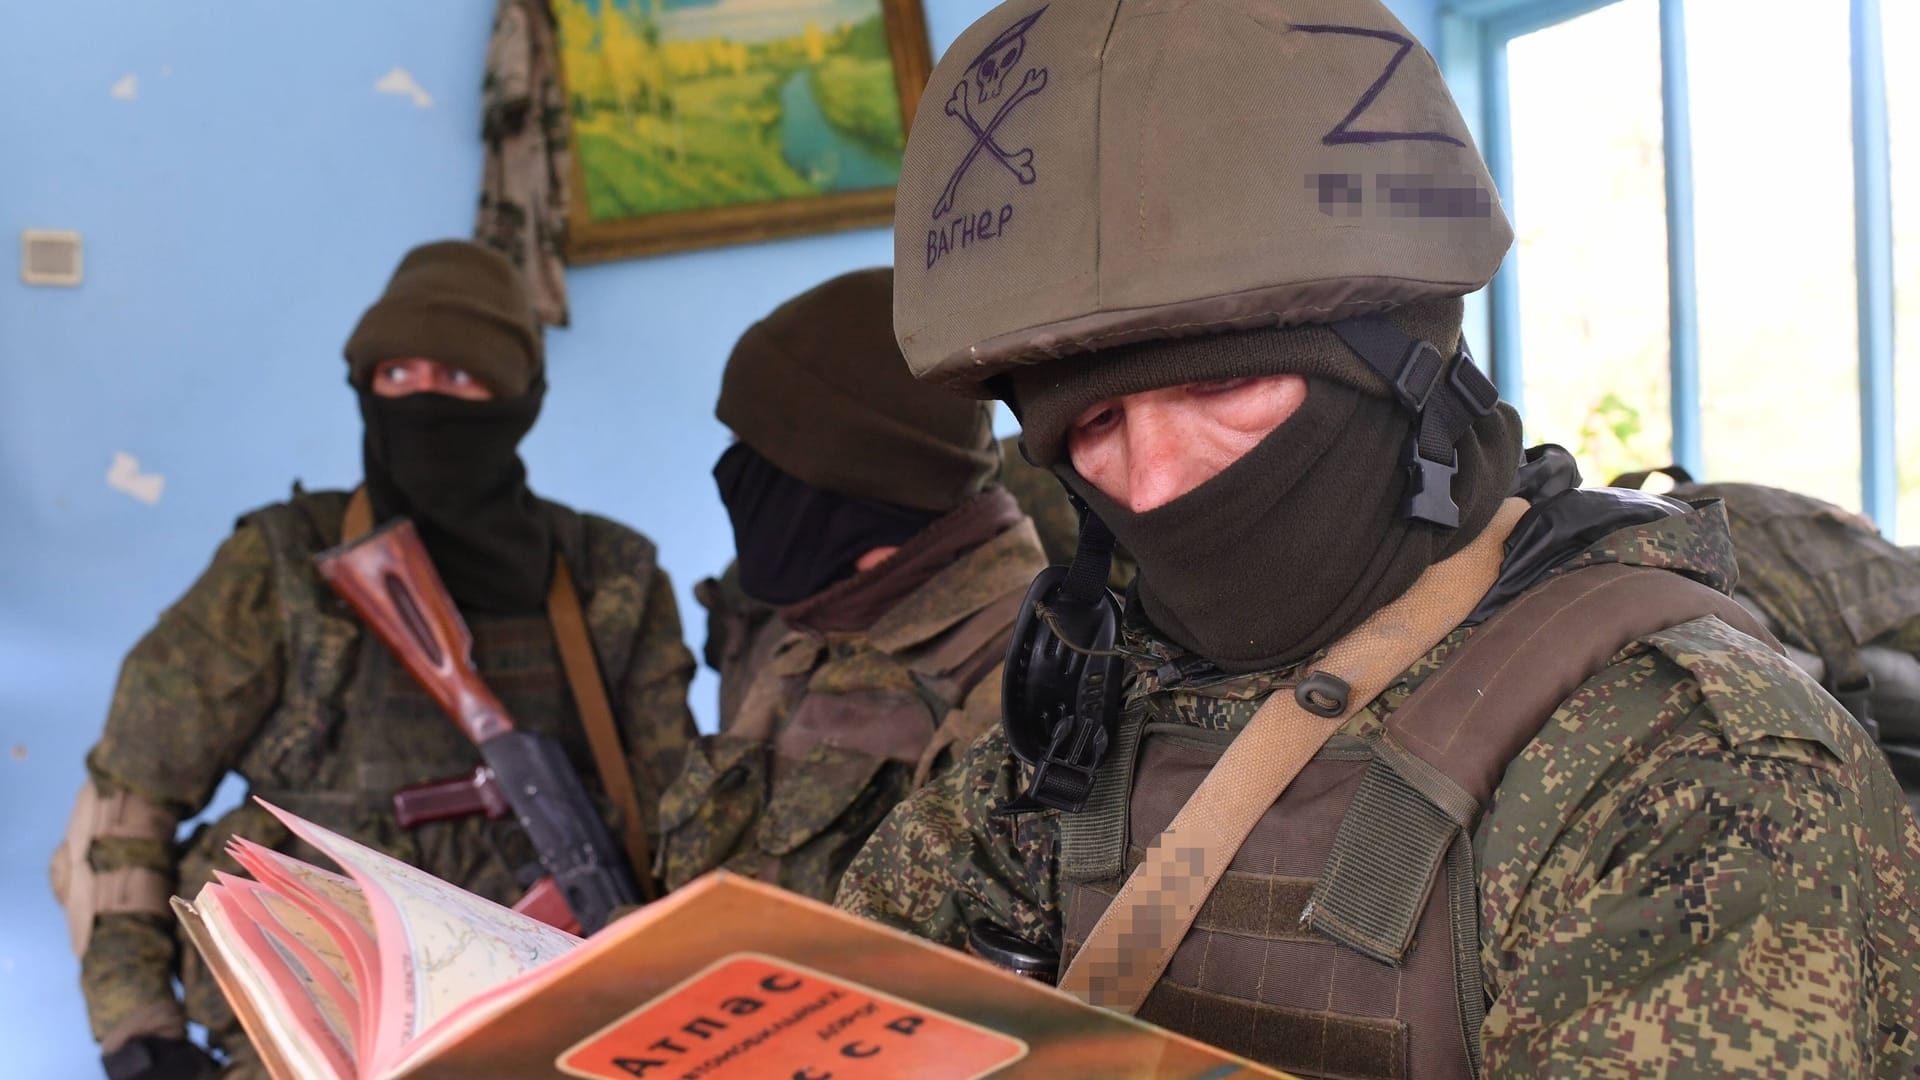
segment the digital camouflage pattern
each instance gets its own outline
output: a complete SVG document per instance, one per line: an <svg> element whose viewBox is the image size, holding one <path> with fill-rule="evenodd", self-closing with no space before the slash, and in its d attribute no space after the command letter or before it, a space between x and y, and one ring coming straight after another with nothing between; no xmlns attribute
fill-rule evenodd
<svg viewBox="0 0 1920 1080"><path fill-rule="evenodd" d="M312 555L338 542L347 496L341 492L302 493L292 499L244 518L199 579L139 642L124 663L103 735L86 759L94 782L105 791L132 790L185 820L201 811L229 770L243 775L253 793L499 903L517 900L535 856L515 824L476 816L402 831L392 816L390 796L398 786L471 773L479 753L312 570ZM671 587L647 539L620 524L549 505L577 585L643 806L651 809L695 733L685 699L694 661L683 643ZM225 1076L263 1075L218 990L168 916L100 915L82 962L82 982L96 1039L145 1006L172 999L171 978L181 975L189 1018L207 1024L214 1042L236 1059ZM507 618L470 616L476 665L520 726L559 738L596 798L600 789L583 728L575 715L544 614ZM318 863L322 859L250 802L177 845L96 839L89 855L96 870L139 864L162 872L189 898L217 871L242 873L223 849L237 835ZM601 799L610 827L619 828L618 814Z"/></svg>
<svg viewBox="0 0 1920 1080"><path fill-rule="evenodd" d="M1483 969L1491 1004L1483 1030L1486 1075L1920 1077L1920 830L1881 758L1858 727L1790 663L1710 621L1686 624L1630 646L1568 699L1510 767L1475 835ZM1057 949L1062 945L1057 814L996 818L990 811L1025 786L1026 774L995 727L944 778L909 798L883 824L843 879L839 907L956 947L977 918ZM1125 640L1137 670L1125 708L1152 721L1238 731L1273 690L1291 687L1299 669L1167 685L1154 672L1170 654L1136 629ZM1604 562L1663 567L1728 590L1735 567L1722 516L1709 510L1608 535L1557 573ZM1343 729L1366 739L1472 632L1456 630Z"/></svg>
<svg viewBox="0 0 1920 1080"><path fill-rule="evenodd" d="M723 577L702 589L712 599L707 656L722 661L722 730L701 740L662 800L664 879L673 889L719 866L822 900L832 899L841 874L875 827L906 794L949 766L960 750L999 719L1000 663L1019 599L1045 562L1030 522L1022 520L966 553L900 601L864 632L824 632L790 623L749 600ZM744 629L752 636L744 642L715 636Z"/></svg>
<svg viewBox="0 0 1920 1080"><path fill-rule="evenodd" d="M1870 520L1810 496L1758 484L1678 484L1670 494L1694 502L1716 498L1725 502L1741 570L1740 591L1754 600L1788 643L1817 654L1828 667L1836 686L1863 675L1859 650L1876 645L1920 657L1920 558L1886 540Z"/></svg>
<svg viewBox="0 0 1920 1080"><path fill-rule="evenodd" d="M562 87L554 25L548 4L534 0L497 0L482 86L483 175L474 239L501 252L521 269L536 314L542 323L565 326L569 323L568 296L564 273L569 194L569 119Z"/></svg>

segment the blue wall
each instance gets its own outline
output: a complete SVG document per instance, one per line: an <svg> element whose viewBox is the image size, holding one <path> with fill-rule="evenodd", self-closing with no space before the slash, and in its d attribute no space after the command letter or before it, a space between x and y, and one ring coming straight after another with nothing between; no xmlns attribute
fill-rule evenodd
<svg viewBox="0 0 1920 1080"><path fill-rule="evenodd" d="M296 477L311 487L351 485L358 477L358 423L338 346L407 246L470 231L479 165L478 94L490 3L345 1L321 5L9 3L0 48L0 241L10 249L22 228L78 229L85 235L86 281L79 289L26 288L11 271L0 277L0 831L0 1074L35 1078L98 1075L62 922L43 873L82 774L81 756L98 733L121 654L196 574L240 511L284 497ZM721 364L740 330L782 300L837 272L890 259L889 234L875 230L583 268L570 274L575 328L549 335L552 391L526 451L534 486L546 496L629 520L655 539L681 594L682 617L696 652L705 624L687 589L729 558L730 536L707 471L727 439L711 415ZM985 0L926 0L936 50L992 5ZM165 480L153 505L108 486L108 468L119 451ZM1396 0L1415 33L1434 41L1433 0ZM375 92L375 82L403 67L432 100ZM696 712L709 717L715 686L707 674L694 687Z"/></svg>

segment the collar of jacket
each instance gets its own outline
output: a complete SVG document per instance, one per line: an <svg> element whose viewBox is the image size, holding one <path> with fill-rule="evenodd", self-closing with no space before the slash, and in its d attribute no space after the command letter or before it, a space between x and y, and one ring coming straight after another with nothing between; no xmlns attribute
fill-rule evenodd
<svg viewBox="0 0 1920 1080"><path fill-rule="evenodd" d="M1024 537L1038 550L1032 527L1006 489L992 486L934 522L879 565L859 573L810 598L780 610L780 618L790 627L821 633L865 632L877 647L892 651L926 640L1009 590L1001 575L983 574L992 565L1012 562L1002 552ZM1033 572L1031 563L1021 561L1021 571L1029 582Z"/></svg>

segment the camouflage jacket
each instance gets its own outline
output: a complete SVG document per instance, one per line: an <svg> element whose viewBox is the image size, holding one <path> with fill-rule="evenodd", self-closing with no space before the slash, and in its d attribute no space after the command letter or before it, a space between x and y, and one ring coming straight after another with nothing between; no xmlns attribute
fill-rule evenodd
<svg viewBox="0 0 1920 1080"><path fill-rule="evenodd" d="M725 606L714 611L713 629L754 627L747 642L709 640L709 655L722 660L723 730L702 740L662 800L664 879L674 888L715 867L725 867L822 900L831 898L843 870L876 825L904 795L947 766L960 748L999 720L1000 662L1019 601L1045 562L1031 524L1005 492L995 488L927 529L886 562L807 602L753 619ZM843 610L887 589L888 575L914 573L914 583L863 630L822 629L828 604ZM716 582L702 591L719 601L739 593Z"/></svg>
<svg viewBox="0 0 1920 1080"><path fill-rule="evenodd" d="M1656 635L1624 650L1566 700L1509 767L1474 835L1483 975L1490 1005L1482 1031L1487 1076L1920 1076L1920 825L1906 808L1883 759L1856 725L1797 668L1738 634ZM898 807L851 866L836 901L842 908L957 946L976 919L1061 948L1060 817L1048 814L996 819L989 811L1023 789L1029 776L997 728L979 740L954 770ZM1125 706L1158 722L1238 731L1275 689L1292 687L1299 668L1170 685L1172 651L1134 626L1125 640L1137 668ZM1555 572L1608 562L1672 569L1728 591L1736 573L1723 510L1715 505L1606 536ZM1350 722L1343 733L1365 740L1473 631L1457 629Z"/></svg>
<svg viewBox="0 0 1920 1080"><path fill-rule="evenodd" d="M515 824L473 816L402 830L394 820L390 797L399 786L471 773L479 754L312 569L312 556L339 541L347 495L337 492L305 493L296 488L293 500L249 514L218 550L211 565L132 650L124 662L103 735L87 757L89 772L102 792L131 790L183 821L202 811L227 773L236 771L262 797L498 902L511 903L524 887L533 851ZM644 810L650 810L695 732L685 699L694 661L683 643L673 592L648 540L618 523L548 504L583 606ZM244 1038L191 947L177 943L172 918L102 913L82 958L82 980L96 1039L173 994L171 979L182 977L189 1018L207 1025L216 1044L245 1060ZM513 617L469 616L476 665L521 727L558 737L596 797L600 787L583 729L575 715L545 614ZM96 838L89 853L96 870L151 866L191 898L216 870L241 873L223 849L235 835L326 864L250 801L176 845Z"/></svg>
<svg viewBox="0 0 1920 1080"><path fill-rule="evenodd" d="M482 87L482 135L485 152L474 240L504 253L521 271L541 322L566 327L570 319L564 267L570 192L569 116L564 99L553 15L548 4L531 0L497 0Z"/></svg>

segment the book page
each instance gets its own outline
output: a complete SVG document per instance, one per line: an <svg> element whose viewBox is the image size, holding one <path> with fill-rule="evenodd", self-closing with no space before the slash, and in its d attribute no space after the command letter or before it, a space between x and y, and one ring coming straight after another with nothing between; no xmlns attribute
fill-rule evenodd
<svg viewBox="0 0 1920 1080"><path fill-rule="evenodd" d="M274 1043L301 1079L353 1080L357 1073L346 1045L335 1037L310 991L311 973L285 943L254 920L221 884L209 884L196 899L195 907L214 942L229 959L229 967L255 1005L258 1017L266 1024Z"/></svg>
<svg viewBox="0 0 1920 1080"><path fill-rule="evenodd" d="M356 1049L361 1055L369 1051L379 1020L379 956L371 910L360 887L349 879L238 837L229 845L228 852L264 886L302 908L343 945L351 976L348 980L354 988L359 1003L355 1013Z"/></svg>
<svg viewBox="0 0 1920 1080"><path fill-rule="evenodd" d="M269 935L290 951L297 962L295 972L335 1038L344 1046L349 1057L353 1057L357 1035L355 1029L360 1019L360 1004L346 950L334 932L298 904L253 881L220 876L230 898Z"/></svg>
<svg viewBox="0 0 1920 1080"><path fill-rule="evenodd" d="M297 834L330 857L359 882L371 909L380 949L379 1026L361 1063L364 1070L377 1074L399 1058L410 1044L469 1000L574 950L580 939L457 888L418 869L263 803Z"/></svg>

